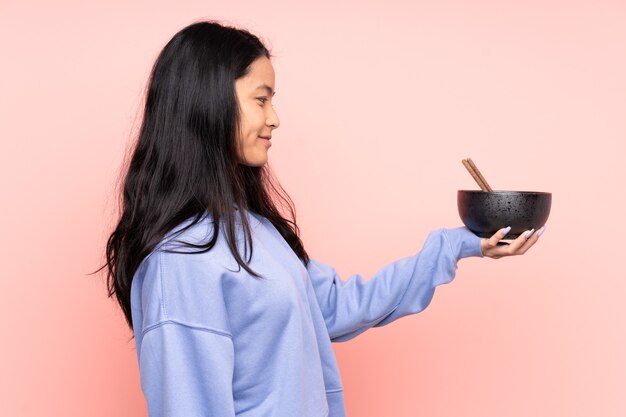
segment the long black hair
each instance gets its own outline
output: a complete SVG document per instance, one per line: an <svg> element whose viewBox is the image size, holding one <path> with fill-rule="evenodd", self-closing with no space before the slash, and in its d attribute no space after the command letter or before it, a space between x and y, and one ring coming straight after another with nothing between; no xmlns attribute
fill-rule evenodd
<svg viewBox="0 0 626 417"><path fill-rule="evenodd" d="M106 245L106 264L98 270L108 267L107 284L109 297L115 296L123 311L129 326L133 328L130 300L132 278L142 260L151 253L166 234L186 219L193 219L181 232L197 223L206 212L210 213L213 225L213 234L206 244L184 242L185 246L200 249L197 253L209 251L217 241L221 222L225 225L226 241L239 266L255 277L261 277L248 266L252 256L252 242L250 226L244 213L246 208L265 217L272 223L304 264L308 266L309 258L300 239L293 202L274 177L267 163L259 168L239 163L236 139L240 119L239 106L235 90L235 81L247 74L253 61L263 56L269 59L271 54L258 37L245 30L223 25L212 20L194 23L180 30L165 46L154 63L149 80L141 128L124 178L120 206L120 218ZM235 226L238 215L245 234L245 247L250 249L248 259L244 261L238 251ZM287 210L289 217L285 219L280 212Z"/></svg>

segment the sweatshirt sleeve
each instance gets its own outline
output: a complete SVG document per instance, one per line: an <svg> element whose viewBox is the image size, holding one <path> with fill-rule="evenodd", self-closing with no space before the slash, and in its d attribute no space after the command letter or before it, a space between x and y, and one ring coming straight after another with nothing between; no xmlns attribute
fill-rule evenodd
<svg viewBox="0 0 626 417"><path fill-rule="evenodd" d="M234 364L234 351L231 337L200 328L195 328L173 322L164 322L145 332L143 338L139 363L141 384L145 395L150 417L163 417L186 416L190 417L213 416L235 416L232 389L232 383Z"/></svg>
<svg viewBox="0 0 626 417"><path fill-rule="evenodd" d="M150 417L167 417L234 416L235 412L232 388L234 371L234 348L227 310L225 303L219 262L207 262L194 255L164 253L159 251L148 258L140 268L133 281L132 299L134 324L141 385L147 404Z"/></svg>
<svg viewBox="0 0 626 417"><path fill-rule="evenodd" d="M458 261L465 257L483 257L480 245L481 239L463 227L454 229L442 229L430 232L422 248L417 254L400 259L385 266L366 282L360 274L354 274L344 282L333 267L311 259L307 269L332 342L342 342L353 338L370 328L384 325L404 316L417 313L425 309L431 301L436 286L451 282L455 276Z"/></svg>

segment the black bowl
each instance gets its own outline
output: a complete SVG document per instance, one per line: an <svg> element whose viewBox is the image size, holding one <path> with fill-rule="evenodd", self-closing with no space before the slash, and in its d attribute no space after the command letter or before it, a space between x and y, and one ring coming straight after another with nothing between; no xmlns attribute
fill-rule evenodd
<svg viewBox="0 0 626 417"><path fill-rule="evenodd" d="M501 228L512 226L510 231L504 239L515 239L524 232L533 228L537 230L545 224L549 216L551 206L552 194L547 192L521 191L500 191L486 192L478 190L458 190L457 199L459 214L466 227L479 237L489 238Z"/></svg>

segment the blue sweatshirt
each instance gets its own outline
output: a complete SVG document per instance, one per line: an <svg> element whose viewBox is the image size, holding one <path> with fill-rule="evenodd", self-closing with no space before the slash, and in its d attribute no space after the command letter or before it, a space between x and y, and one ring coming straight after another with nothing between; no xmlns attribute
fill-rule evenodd
<svg viewBox="0 0 626 417"><path fill-rule="evenodd" d="M166 235L153 252L142 261L134 276L131 291L131 305L141 385L151 417L245 416L250 417L340 417L346 415L341 379L331 343L349 340L370 328L385 325L401 317L422 311L431 301L436 286L450 282L454 278L459 258L482 255L479 238L465 228L441 229L430 233L419 253L388 264L367 280L357 274L343 280L333 267L312 259L306 268L270 221L251 211L243 210L250 223L253 241L253 254L250 267L266 278L259 280L238 266L230 252L222 229L215 247L204 254L186 254L165 253L164 248L190 252L198 250L182 248L175 241L205 243L214 231L210 215L206 212L200 222L181 234L173 235L191 222L191 218ZM244 249L242 228L239 221L236 226L240 253L247 259Z"/></svg>

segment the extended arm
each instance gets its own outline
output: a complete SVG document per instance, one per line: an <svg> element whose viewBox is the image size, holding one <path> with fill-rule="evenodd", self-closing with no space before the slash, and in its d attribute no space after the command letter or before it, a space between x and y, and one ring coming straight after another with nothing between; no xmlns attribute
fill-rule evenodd
<svg viewBox="0 0 626 417"><path fill-rule="evenodd" d="M370 280L365 281L361 275L355 274L344 282L333 267L311 259L307 269L332 342L339 342L348 340L372 327L385 325L403 316L420 312L427 307L431 300L436 286L450 282L455 276L458 260L470 256L482 256L479 238L465 228L441 229L430 233L421 251L414 255L400 259L382 268Z"/></svg>

